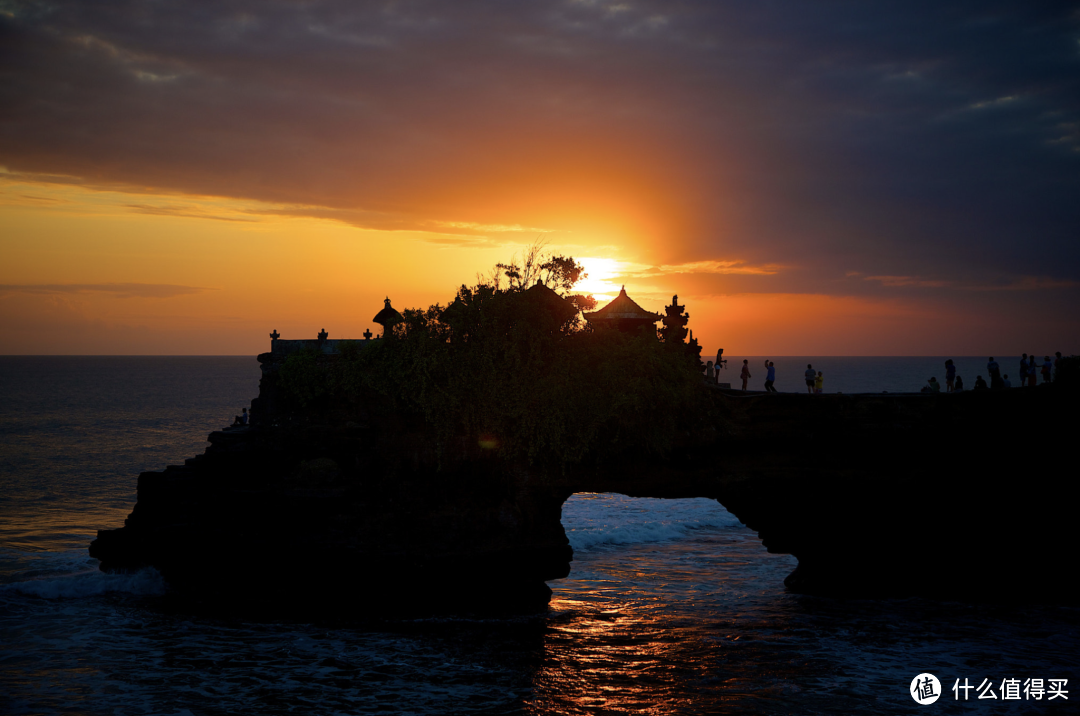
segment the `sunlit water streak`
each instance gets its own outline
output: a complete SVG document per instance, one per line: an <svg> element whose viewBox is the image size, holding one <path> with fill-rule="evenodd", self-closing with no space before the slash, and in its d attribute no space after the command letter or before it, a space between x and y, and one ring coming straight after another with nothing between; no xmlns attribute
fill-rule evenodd
<svg viewBox="0 0 1080 716"><path fill-rule="evenodd" d="M906 693L911 677L924 670L937 674L948 690L953 678L1067 678L1076 685L1080 615L1076 609L955 604L921 600L832 600L785 594L781 583L795 560L765 553L756 537L716 503L705 500L634 500L616 495L576 495L564 507L563 521L575 550L572 576L550 584L556 593L546 614L515 618L470 617L394 620L364 613L356 623L250 623L179 613L162 600L163 584L155 574L103 575L84 551L96 528L118 526L132 506L137 472L161 467L202 451L206 432L225 424L255 394L258 371L253 359L0 359L0 363L0 633L0 713L170 714L385 713L447 714L595 713L907 713L923 708L939 713L1069 713L1063 702L956 704L950 692L932 707L918 707ZM935 555L997 569L992 555ZM281 579L302 578L283 564Z"/></svg>

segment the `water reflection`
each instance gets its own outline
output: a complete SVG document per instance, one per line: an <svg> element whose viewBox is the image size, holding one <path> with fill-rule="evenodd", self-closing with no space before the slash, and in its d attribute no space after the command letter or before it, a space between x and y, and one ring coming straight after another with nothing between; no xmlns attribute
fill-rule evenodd
<svg viewBox="0 0 1080 716"><path fill-rule="evenodd" d="M951 685L953 678L1076 678L1080 660L1080 610L1056 607L976 605L918 600L842 600L786 594L781 579L795 564L790 557L768 555L745 529L741 535L716 532L676 544L624 546L617 550L579 555L573 578L558 583L544 642L544 665L536 674L527 707L531 713L595 714L600 713L832 713L909 711L915 705L906 691L913 676L927 670ZM963 713L967 707L948 694L934 706L937 713ZM1027 713L1046 704L1026 704L1014 710Z"/></svg>
<svg viewBox="0 0 1080 716"><path fill-rule="evenodd" d="M781 578L793 565L791 558L769 555L747 535L705 530L698 537L675 543L629 545L577 555L571 578L557 583L544 644L544 664L534 681L534 694L527 704L532 713L620 713L651 714L716 712L727 704L765 701L791 691L791 685L802 679L803 666L798 659L760 660L758 651L775 648L783 640L789 615L784 603L791 599L780 590L760 590L760 564L748 569L750 558L764 560L774 577ZM763 633L758 622L767 614L770 629Z"/></svg>

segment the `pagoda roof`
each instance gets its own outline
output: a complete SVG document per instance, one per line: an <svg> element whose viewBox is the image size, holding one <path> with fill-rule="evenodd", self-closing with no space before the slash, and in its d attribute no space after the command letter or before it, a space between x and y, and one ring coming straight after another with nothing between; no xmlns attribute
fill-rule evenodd
<svg viewBox="0 0 1080 716"><path fill-rule="evenodd" d="M377 323L384 326L403 321L404 317L395 309L391 307L388 296L384 301L384 308L373 318L373 322Z"/></svg>
<svg viewBox="0 0 1080 716"><path fill-rule="evenodd" d="M583 314L587 321L606 320L629 320L654 322L663 319L660 315L645 310L628 297L623 286L618 295L612 301L602 308L596 311Z"/></svg>

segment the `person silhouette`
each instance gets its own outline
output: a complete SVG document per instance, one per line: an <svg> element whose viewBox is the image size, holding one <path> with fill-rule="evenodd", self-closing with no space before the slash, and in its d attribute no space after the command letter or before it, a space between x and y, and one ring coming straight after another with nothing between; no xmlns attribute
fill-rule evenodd
<svg viewBox="0 0 1080 716"><path fill-rule="evenodd" d="M990 357L987 366L987 370L990 377L992 388L1001 388L1000 367L993 357Z"/></svg>
<svg viewBox="0 0 1080 716"><path fill-rule="evenodd" d="M752 377L748 365L748 359L744 359L741 374L740 376L742 380L742 390L746 392L749 378Z"/></svg>
<svg viewBox="0 0 1080 716"><path fill-rule="evenodd" d="M775 376L775 366L773 362L766 360L765 364L767 368L767 374L765 384L765 388L767 392L777 392L774 386Z"/></svg>

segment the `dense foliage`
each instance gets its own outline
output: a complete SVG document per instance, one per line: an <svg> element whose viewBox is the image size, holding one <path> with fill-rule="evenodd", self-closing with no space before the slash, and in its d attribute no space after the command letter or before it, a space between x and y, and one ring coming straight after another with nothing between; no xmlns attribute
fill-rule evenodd
<svg viewBox="0 0 1080 716"><path fill-rule="evenodd" d="M540 284L530 286L512 276L510 287L487 281L473 287L462 286L449 306L403 311L404 321L386 332L388 336L326 362L313 354L290 357L280 374L280 384L296 402L312 405L351 396L377 397L383 409L421 416L438 443L445 445L454 437L467 436L508 456L563 464L615 455L663 453L671 448L678 433L701 421L705 398L700 375L681 348L660 343L653 331L632 335L610 330L592 331L581 321L576 301ZM572 259L562 265L574 279ZM573 285L571 281L559 285L564 291Z"/></svg>

